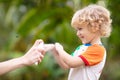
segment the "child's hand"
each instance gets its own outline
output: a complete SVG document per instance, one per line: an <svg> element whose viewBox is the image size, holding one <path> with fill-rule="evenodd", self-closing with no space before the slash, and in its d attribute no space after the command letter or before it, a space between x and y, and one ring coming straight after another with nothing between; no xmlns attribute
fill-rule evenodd
<svg viewBox="0 0 120 80"><path fill-rule="evenodd" d="M63 46L59 43L55 43L55 48L58 52L62 50L63 50Z"/></svg>
<svg viewBox="0 0 120 80"><path fill-rule="evenodd" d="M63 46L59 43L55 43L55 50L57 54L57 55L61 55L64 54L65 51L64 50Z"/></svg>

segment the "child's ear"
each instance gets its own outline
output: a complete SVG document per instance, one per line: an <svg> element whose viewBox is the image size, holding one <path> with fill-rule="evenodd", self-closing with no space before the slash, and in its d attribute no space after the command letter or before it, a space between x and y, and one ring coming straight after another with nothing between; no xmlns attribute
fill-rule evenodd
<svg viewBox="0 0 120 80"><path fill-rule="evenodd" d="M95 32L99 31L100 27L100 26L97 22L94 22L90 23L89 27L91 31L91 32Z"/></svg>
<svg viewBox="0 0 120 80"><path fill-rule="evenodd" d="M95 25L97 26L92 27L92 32L96 32L99 31L99 26Z"/></svg>

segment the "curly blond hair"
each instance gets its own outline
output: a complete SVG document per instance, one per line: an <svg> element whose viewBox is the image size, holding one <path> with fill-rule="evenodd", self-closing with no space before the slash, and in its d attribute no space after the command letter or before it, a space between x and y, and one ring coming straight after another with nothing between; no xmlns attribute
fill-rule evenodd
<svg viewBox="0 0 120 80"><path fill-rule="evenodd" d="M87 24L89 28L93 33L94 31L95 30L101 31L100 32L101 36L104 37L108 37L110 35L111 31L111 24L112 20L110 18L110 13L108 9L107 11L107 9L103 7L98 5L93 4L91 5L90 5L80 10L79 10L74 14L72 19L71 24L74 28L77 27L81 27L82 24Z"/></svg>

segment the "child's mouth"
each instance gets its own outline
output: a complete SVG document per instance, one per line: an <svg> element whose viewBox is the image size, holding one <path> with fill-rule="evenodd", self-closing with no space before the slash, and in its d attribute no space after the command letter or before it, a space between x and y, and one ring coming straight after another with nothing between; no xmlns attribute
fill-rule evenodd
<svg viewBox="0 0 120 80"><path fill-rule="evenodd" d="M82 38L84 38L84 36L79 37Z"/></svg>

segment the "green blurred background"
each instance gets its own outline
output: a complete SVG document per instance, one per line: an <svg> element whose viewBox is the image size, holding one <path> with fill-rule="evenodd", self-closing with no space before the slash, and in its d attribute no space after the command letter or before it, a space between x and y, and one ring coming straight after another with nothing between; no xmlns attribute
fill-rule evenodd
<svg viewBox="0 0 120 80"><path fill-rule="evenodd" d="M119 14L120 8L120 0L0 0L0 60L1 62L7 60L18 57L24 55L27 51L33 44L36 39L43 39L45 43L51 43L60 42L64 47L67 52L72 53L77 46L81 43L76 35L76 33L70 24L71 20L72 17L75 11L87 5L92 3L99 4L106 7L110 10L111 14L111 17L113 21L112 25L113 29L110 37L108 38L103 38L102 40L107 50L107 60L102 74L100 78L100 80L120 80L120 68L119 70L120 64L120 41L119 37L120 33L120 12ZM0 76L0 80L67 80L68 70L64 70L60 68L53 57L51 53L47 53L44 58L42 62L37 66L32 66L26 67L12 71L4 75Z"/></svg>

